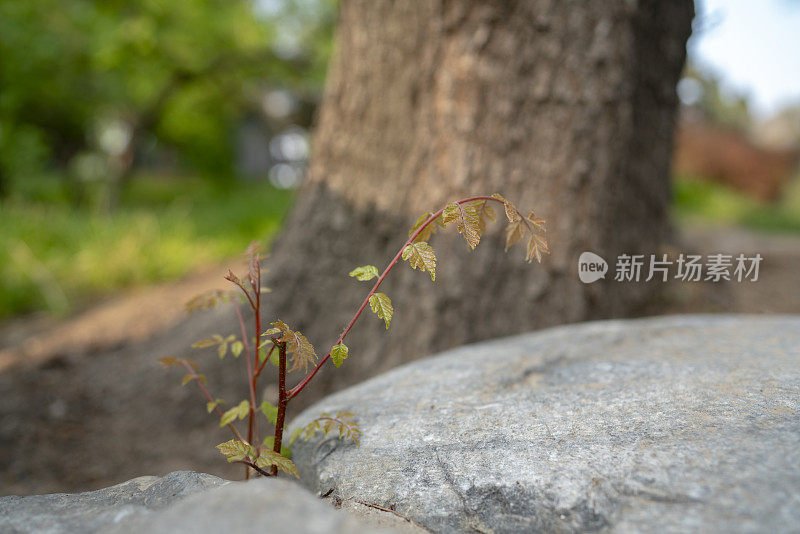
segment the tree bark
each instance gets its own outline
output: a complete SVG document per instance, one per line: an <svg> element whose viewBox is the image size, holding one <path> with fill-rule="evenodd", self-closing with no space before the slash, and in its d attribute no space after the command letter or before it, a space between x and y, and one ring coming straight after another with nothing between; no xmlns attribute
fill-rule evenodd
<svg viewBox="0 0 800 534"><path fill-rule="evenodd" d="M430 240L440 262L435 285L427 275L398 264L383 287L394 303L395 316L387 333L379 319L365 313L347 340L351 354L340 373L324 369L311 388L319 395L413 359L461 344L570 322L635 314L653 296L654 284L613 281L614 259L621 253L656 253L668 233L669 166L677 101L675 87L683 66L693 12L692 2L570 1L410 1L352 0L342 3L336 45L313 143L313 159L309 178L268 260L271 312L307 335L323 355L371 287L346 276L357 265L373 264L382 269L405 240L409 228L420 214L462 197L497 192L548 220L548 236L552 251L539 266L525 263L520 249L503 254L502 223L493 228L472 253L451 228ZM577 257L588 249L607 259L612 275L588 286L577 277Z"/></svg>

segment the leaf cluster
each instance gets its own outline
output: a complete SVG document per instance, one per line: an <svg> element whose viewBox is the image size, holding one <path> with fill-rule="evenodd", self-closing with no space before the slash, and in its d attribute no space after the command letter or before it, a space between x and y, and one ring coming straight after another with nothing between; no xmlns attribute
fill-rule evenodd
<svg viewBox="0 0 800 534"><path fill-rule="evenodd" d="M225 336L215 334L191 345L196 348L216 347L219 357L223 358L229 351L236 357L243 352L248 366L250 397L224 412L219 407L224 401L212 398L204 386L205 376L197 374L197 365L186 359L162 358L162 365L181 365L191 372L184 377L184 383L195 380L206 397L208 412L215 410L220 414L220 426L229 426L236 438L216 447L230 460L242 462L261 472L261 467L271 467L272 475L279 469L296 475L296 470L290 459L291 451L282 442L286 404L303 389L329 358L338 369L349 356L349 349L344 343L344 338L367 305L389 327L395 311L390 298L378 290L384 279L399 260L407 261L410 267L429 274L432 281L436 280L437 258L429 240L438 229L453 224L471 249L477 247L488 223L497 219L491 203L502 203L508 223L506 234L506 250L527 236L528 242L526 260L530 262L548 252L545 236L545 221L531 213L525 218L512 203L499 195L466 198L447 205L438 212L423 214L410 230L408 240L381 274L374 265L359 266L349 272L349 276L365 282L375 280L374 285L349 323L325 356L319 361L313 345L305 336L278 319L251 345L233 335ZM317 433L337 435L339 439L351 440L358 444L361 433L353 413L340 409L335 415L324 413L304 426L295 430L289 440L290 447L299 437L308 440ZM262 292L258 249L253 245L248 251L250 257L250 269L244 280L229 271L226 279L238 287L253 310L256 321L256 332L260 331L260 297ZM256 399L256 381L267 359L278 366L279 390L277 406L265 401L258 405ZM254 447L247 442L258 442L258 432L254 414L260 410L275 427L275 435L265 439L260 447ZM226 293L212 293L194 301L190 309L204 309L231 297ZM293 388L286 388L286 373L301 369L306 376ZM249 421L248 439L244 440L233 424L248 417ZM243 337L247 334L236 302ZM273 452L279 442L281 454Z"/></svg>
<svg viewBox="0 0 800 534"><path fill-rule="evenodd" d="M274 327L264 332L261 336L276 336L276 341L280 343L285 343L287 352L290 358L291 367L287 371L291 372L298 369L302 366L304 372L307 372L309 364L313 366L316 362L317 357L313 346L305 336L301 333L293 330L280 319L275 322L271 323Z"/></svg>
<svg viewBox="0 0 800 534"><path fill-rule="evenodd" d="M288 458L268 448L258 450L250 444L244 441L233 439L216 446L220 453L224 455L229 462L242 462L252 464L260 468L263 468L275 466L280 470L299 478L299 474L293 462Z"/></svg>
<svg viewBox="0 0 800 534"><path fill-rule="evenodd" d="M336 429L339 439L351 439L358 447L361 431L354 419L354 414L348 411L340 410L333 416L328 413L323 413L318 417L307 424L294 430L289 441L291 446L300 436L306 442L318 432L322 432L324 437Z"/></svg>
<svg viewBox="0 0 800 534"><path fill-rule="evenodd" d="M238 358L244 347L243 342L238 340L235 335L231 335L224 337L218 334L215 334L210 337L200 340L191 345L192 348L205 348L217 346L217 353L220 359L222 359L227 355L229 348L234 357Z"/></svg>

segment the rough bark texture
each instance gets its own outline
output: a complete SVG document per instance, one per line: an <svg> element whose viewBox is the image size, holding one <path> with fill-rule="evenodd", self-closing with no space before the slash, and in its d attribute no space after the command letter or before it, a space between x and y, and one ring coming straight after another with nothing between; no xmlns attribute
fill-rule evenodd
<svg viewBox="0 0 800 534"><path fill-rule="evenodd" d="M471 253L453 229L432 238L440 265L434 286L427 276L400 264L383 286L395 305L395 317L387 334L381 321L366 312L348 338L351 354L342 373L323 372L314 387L318 395L412 359L467 342L527 331L559 323L634 314L652 296L653 286L643 283L621 284L612 279L585 286L577 279L577 257L589 249L612 261L620 253L655 253L668 231L669 168L676 104L675 86L682 70L693 11L692 1L656 2L614 1L343 1L334 57L314 139L311 173L268 263L273 312L326 351L371 286L346 277L352 267L371 263L382 269L403 242L417 215L464 196L498 192L547 219L552 253L540 266L523 263L520 249L503 255L500 224Z"/></svg>

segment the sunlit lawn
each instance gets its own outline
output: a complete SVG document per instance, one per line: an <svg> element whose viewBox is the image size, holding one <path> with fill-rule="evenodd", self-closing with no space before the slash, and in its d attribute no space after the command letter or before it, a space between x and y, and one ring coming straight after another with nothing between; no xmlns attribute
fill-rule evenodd
<svg viewBox="0 0 800 534"><path fill-rule="evenodd" d="M0 205L0 318L27 312L44 310L57 314L65 314L90 300L122 288L178 278L199 267L231 257L243 251L252 239L268 240L278 229L291 199L291 194L260 182L250 183L237 182L224 186L215 186L203 180L147 177L135 180L120 208L113 216L103 215L94 210L74 208L66 202L43 198L36 201L11 200Z"/></svg>
<svg viewBox="0 0 800 534"><path fill-rule="evenodd" d="M292 194L264 183L235 181L222 187L200 179L159 177L140 177L133 182L119 210L112 217L90 209L76 209L62 199L44 192L34 196L37 200L13 200L0 204L0 319L19 314L42 310L63 316L90 301L119 289L179 278L200 267L237 255L254 239L268 241L278 229L289 206ZM790 184L781 200L774 204L766 204L719 185L679 177L675 180L673 211L678 222L732 224L757 230L800 233L800 180Z"/></svg>
<svg viewBox="0 0 800 534"><path fill-rule="evenodd" d="M674 192L673 211L679 222L692 223L711 223L741 226L755 230L771 232L792 233L800 233L800 179L796 179L787 185L781 198L775 203L765 203L718 184L690 179L686 177L679 177L674 180Z"/></svg>

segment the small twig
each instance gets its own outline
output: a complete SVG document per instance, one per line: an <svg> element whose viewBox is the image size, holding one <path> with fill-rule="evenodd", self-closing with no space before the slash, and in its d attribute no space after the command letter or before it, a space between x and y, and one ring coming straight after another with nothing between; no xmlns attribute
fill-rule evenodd
<svg viewBox="0 0 800 534"><path fill-rule="evenodd" d="M269 473L263 470L255 464L255 463L243 460L235 460L231 463L240 463L250 467L255 470L263 476L267 477L274 476Z"/></svg>
<svg viewBox="0 0 800 534"><path fill-rule="evenodd" d="M360 504L379 510L391 513L429 532L434 532L424 525L417 522L405 515L392 509L384 507L371 503L359 500L354 501Z"/></svg>

